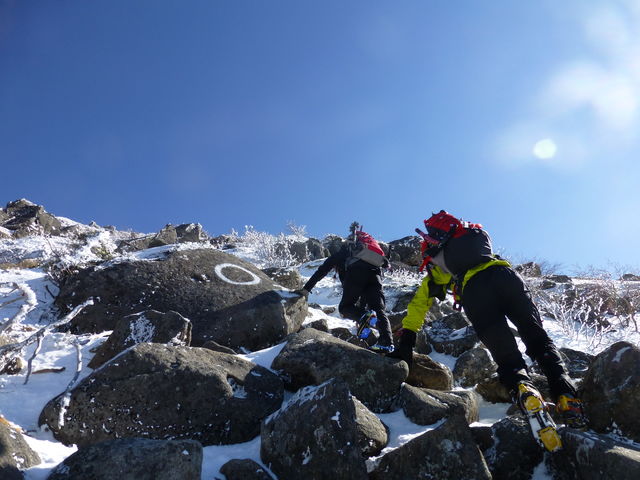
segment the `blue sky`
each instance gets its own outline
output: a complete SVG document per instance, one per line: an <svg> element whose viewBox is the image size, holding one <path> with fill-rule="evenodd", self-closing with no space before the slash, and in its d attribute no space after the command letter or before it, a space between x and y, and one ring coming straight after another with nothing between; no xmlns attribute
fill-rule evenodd
<svg viewBox="0 0 640 480"><path fill-rule="evenodd" d="M274 233L285 231L288 222L306 226L311 235L344 234L351 221L357 219L372 233L387 241L410 235L432 211L443 209L487 227L498 250L519 260L537 259L571 272L591 266L640 271L638 211L640 207L638 151L640 84L640 1L440 1L178 0L0 1L0 157L2 161L1 204L23 197L42 205L52 213L76 220L144 232L157 231L167 223L200 222L212 236L249 225Z"/></svg>

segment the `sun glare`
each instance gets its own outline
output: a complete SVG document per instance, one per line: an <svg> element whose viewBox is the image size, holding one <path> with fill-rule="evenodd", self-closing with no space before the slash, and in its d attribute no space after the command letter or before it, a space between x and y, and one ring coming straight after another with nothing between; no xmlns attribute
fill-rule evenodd
<svg viewBox="0 0 640 480"><path fill-rule="evenodd" d="M553 140L546 138L548 139L543 139L536 142L533 148L533 152L534 156L540 159L544 160L553 158L556 154L557 150L557 146Z"/></svg>

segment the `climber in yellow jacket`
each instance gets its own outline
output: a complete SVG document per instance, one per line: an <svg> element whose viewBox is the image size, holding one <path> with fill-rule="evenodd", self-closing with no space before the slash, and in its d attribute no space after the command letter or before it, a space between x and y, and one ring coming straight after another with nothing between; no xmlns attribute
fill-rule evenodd
<svg viewBox="0 0 640 480"><path fill-rule="evenodd" d="M551 393L558 405L565 405L567 424L574 416L576 425L584 421L581 403L576 397L576 390L566 373L559 352L543 327L540 315L522 278L513 270L508 262L493 254L490 237L481 225L463 222L443 210L424 221L427 233L415 229L423 238L422 248L424 261L421 270L426 267L428 273L408 306L407 313L403 321L399 344L394 356L401 358L411 366L417 332L422 328L427 313L436 297L443 301L448 291L453 293L455 305L462 308L480 339L490 352L498 367L499 380L517 397L518 384L532 385L525 362L518 348L515 337L507 323L507 318L515 325L526 348L527 355L537 362L548 380Z"/></svg>

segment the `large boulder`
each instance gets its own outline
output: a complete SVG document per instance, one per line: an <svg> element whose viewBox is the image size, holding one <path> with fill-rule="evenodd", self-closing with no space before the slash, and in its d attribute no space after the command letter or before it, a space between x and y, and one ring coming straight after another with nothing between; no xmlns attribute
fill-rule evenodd
<svg viewBox="0 0 640 480"><path fill-rule="evenodd" d="M226 480L273 480L273 477L258 463L250 459L232 459L226 463L220 468L220 472L225 476Z"/></svg>
<svg viewBox="0 0 640 480"><path fill-rule="evenodd" d="M406 381L410 385L417 387L441 390L451 390L453 387L453 375L449 367L433 360L429 356L418 353L413 353L413 363Z"/></svg>
<svg viewBox="0 0 640 480"><path fill-rule="evenodd" d="M618 430L624 435L636 441L640 441L640 415L636 415L638 402L640 395L640 348L628 342L618 342L596 356L581 385L581 394L585 407L585 412L593 429L600 432Z"/></svg>
<svg viewBox="0 0 640 480"><path fill-rule="evenodd" d="M306 387L297 392L281 409L266 419L263 423L261 433L261 459L281 478L291 480L319 479L338 474L337 478L368 480L364 456L357 438L356 409L347 384L341 381L331 380L318 386Z"/></svg>
<svg viewBox="0 0 640 480"><path fill-rule="evenodd" d="M0 226L7 230L12 232L12 236L15 238L38 234L44 234L57 235L62 231L63 226L60 220L46 211L43 206L37 205L25 199L21 199L8 203L0 216Z"/></svg>
<svg viewBox="0 0 640 480"><path fill-rule="evenodd" d="M189 346L191 341L191 322L176 312L163 313L152 310L126 316L118 322L113 332L108 338L98 349L88 366L93 369L97 368L127 348L140 343L158 343Z"/></svg>
<svg viewBox="0 0 640 480"><path fill-rule="evenodd" d="M458 356L471 349L480 342L473 327L467 324L465 316L461 313L455 313L434 322L431 327L427 332L429 342L437 352L454 356Z"/></svg>
<svg viewBox="0 0 640 480"><path fill-rule="evenodd" d="M0 415L0 478L4 480L22 480L23 477L22 470L29 468L42 462L37 453L32 450L23 438L22 434Z"/></svg>
<svg viewBox="0 0 640 480"><path fill-rule="evenodd" d="M372 410L377 412L388 411L399 393L401 386L408 374L407 364L401 360L384 357L312 328L306 328L299 333L291 336L288 342L271 364L271 369L282 371L288 388L294 391L305 386L321 384L332 378L341 379L348 384L352 394Z"/></svg>
<svg viewBox="0 0 640 480"><path fill-rule="evenodd" d="M488 350L480 346L471 349L460 355L456 361L453 371L454 378L459 385L466 388L471 387L481 382L491 378L493 374L497 372L497 365L493 361Z"/></svg>
<svg viewBox="0 0 640 480"><path fill-rule="evenodd" d="M529 480L532 476L534 469L543 460L543 452L532 435L529 424L522 415L515 415L504 418L491 426L493 443L484 453L487 462L493 478L509 480Z"/></svg>
<svg viewBox="0 0 640 480"><path fill-rule="evenodd" d="M61 287L56 304L64 313L91 297L95 299L95 304L84 308L71 322L73 332L98 332L114 329L119 318L146 310L164 312L175 311L192 321L192 345L201 347L208 339L231 348L261 349L278 343L288 334L298 331L306 316L307 306L305 298L279 289L272 280L254 266L234 256L214 249L174 250L167 249L146 260L126 261L84 270L69 278ZM147 251L147 258L154 252Z"/></svg>
<svg viewBox="0 0 640 480"><path fill-rule="evenodd" d="M463 415L453 415L433 429L415 438L383 456L375 466L369 477L371 480L406 479L416 480L421 479L456 480L463 479L486 480L492 479L488 468Z"/></svg>
<svg viewBox="0 0 640 480"><path fill-rule="evenodd" d="M431 425L444 418L454 415L463 415L469 424L477 421L479 417L478 405L475 393L468 391L458 391L444 392L435 390L425 389L404 385L398 401L398 405L412 422L421 425Z"/></svg>
<svg viewBox="0 0 640 480"><path fill-rule="evenodd" d="M407 265L412 266L418 266L422 263L421 240L419 236L408 236L401 239L389 242L390 256Z"/></svg>
<svg viewBox="0 0 640 480"><path fill-rule="evenodd" d="M67 394L62 394L47 403L40 416L39 423L48 425L57 440L65 444L85 445L123 437L141 437L154 439L187 438L198 440L204 445L242 443L258 436L261 420L280 407L284 394L283 382L271 371L236 356L200 348L144 343L134 346L89 375Z"/></svg>
<svg viewBox="0 0 640 480"><path fill-rule="evenodd" d="M155 247L179 243L186 243L193 242L197 243L206 242L210 240L200 224L189 223L176 226L169 224L155 234L140 236L125 240L120 241L117 249L121 252L137 251Z"/></svg>
<svg viewBox="0 0 640 480"><path fill-rule="evenodd" d="M563 444L563 450L550 458L554 473L554 478L561 480L637 480L640 476L640 450L637 445L629 442L619 442L607 436L599 435L589 431L585 432L565 428L560 431Z"/></svg>
<svg viewBox="0 0 640 480"><path fill-rule="evenodd" d="M80 479L93 480L201 480L202 462L203 457L202 446L199 442L191 440L155 440L139 438L130 438L107 441L83 447L68 457L53 470L47 480L76 480Z"/></svg>

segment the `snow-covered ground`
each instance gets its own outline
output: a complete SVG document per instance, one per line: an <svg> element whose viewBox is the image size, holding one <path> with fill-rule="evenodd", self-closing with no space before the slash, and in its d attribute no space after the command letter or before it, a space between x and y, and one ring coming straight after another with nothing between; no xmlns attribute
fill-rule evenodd
<svg viewBox="0 0 640 480"><path fill-rule="evenodd" d="M24 370L17 376L0 375L0 415L23 430L28 443L41 457L43 463L26 471L26 480L44 480L49 474L51 469L75 451L76 447L67 447L56 441L49 432L41 430L38 426L38 417L45 404L52 398L64 391L75 378L78 362L78 350L83 368L75 382L79 381L92 371L86 365L92 356L91 350L105 340L110 332L97 335L83 335L79 346L75 336L61 333L48 333L45 337L39 353L33 360L32 372L28 379ZM42 270L14 268L0 271L0 326L13 318L21 318L12 328L11 333L14 339L23 340L55 319L52 308L56 287ZM93 247L98 245L110 251L114 251L113 234L98 231L88 239L87 245L70 253L69 245L60 239L54 240L35 237L18 241L2 240L0 248L0 256L9 259L14 251L17 258L29 250L35 257L51 255L56 249L66 253L60 258L70 264L81 264L95 257ZM218 471L224 463L233 458L250 458L261 464L260 455L260 437L244 444L205 447L202 480L223 476ZM390 429L390 442L384 453L437 426L420 426L413 423L400 411L378 416ZM317 284L308 301L324 307L337 307L341 293L337 279L330 275ZM564 346L594 353L579 337L568 338L565 331L554 321L547 319L544 324L560 348ZM390 306L402 287L406 290L408 280L416 285L420 277L396 274L385 277L385 286ZM508 405L480 402L480 423L491 424L505 416ZM354 322L340 318L338 313L326 314L320 309L311 308L307 322L325 318L331 328L343 326L355 330ZM245 358L267 368L282 348L281 344L264 350L243 354ZM613 332L600 343L600 350L621 338L638 344L640 340L638 333ZM307 279L322 261L318 260L299 266L299 272ZM255 262L257 254L245 246L229 252ZM170 247L161 247L133 255L138 259L152 258ZM435 353L431 357L453 369L455 357ZM534 479L541 480L550 478L542 464L535 472ZM28 360L33 356L37 344L33 343L25 348L23 357ZM45 369L63 370L58 372L37 373ZM179 246L183 248L203 247L197 244Z"/></svg>

